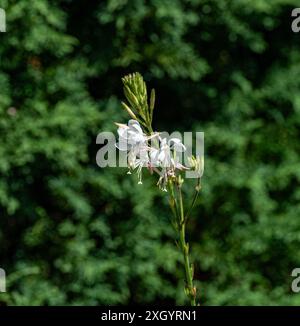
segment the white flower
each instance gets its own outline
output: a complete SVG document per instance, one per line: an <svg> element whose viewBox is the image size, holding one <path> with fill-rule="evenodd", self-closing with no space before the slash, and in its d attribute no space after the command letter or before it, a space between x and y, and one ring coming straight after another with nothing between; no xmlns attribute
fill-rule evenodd
<svg viewBox="0 0 300 326"><path fill-rule="evenodd" d="M128 152L127 156L129 169L137 169L139 184L141 184L142 174L142 168L148 165L149 163L148 147L147 142L148 138L143 132L138 121L134 120L129 120L128 125L122 124L117 124L119 128L118 127L119 142L115 145L120 151L124 151Z"/></svg>
<svg viewBox="0 0 300 326"><path fill-rule="evenodd" d="M160 145L159 149L151 148L150 151L150 161L153 166L161 167L160 176L159 180L157 184L163 191L167 191L166 187L169 177L175 176L175 169L186 169L186 167L179 163L177 153L183 152L187 149L178 138L172 138L168 140L168 142L166 138L160 138Z"/></svg>
<svg viewBox="0 0 300 326"><path fill-rule="evenodd" d="M142 184L142 168L147 167L152 172L154 169L160 176L158 183L159 187L165 191L167 183L170 177L175 176L175 170L178 169L182 170L187 168L180 163L179 162L179 158L177 154L183 152L187 149L178 138L172 138L168 140L165 138L161 138L158 133L155 133L150 136L145 135L138 121L134 120L129 120L128 125L122 124L117 124L118 128L119 141L115 146L121 151L126 151L129 170L137 170L139 184ZM158 137L158 141L154 143L158 148L148 146L148 140ZM161 169L156 169L157 167Z"/></svg>
<svg viewBox="0 0 300 326"><path fill-rule="evenodd" d="M181 169L185 167L178 162L178 158L175 153L183 152L187 149L186 148L178 138L172 138L167 141L167 139L165 138L160 138L160 147L159 149L151 148L150 151L151 164L164 168L175 168ZM172 150L173 152L174 155L172 155Z"/></svg>
<svg viewBox="0 0 300 326"><path fill-rule="evenodd" d="M118 126L119 143L116 144L116 146L119 150L124 151L130 150L133 146L141 145L146 143L147 139L146 135L143 132L138 121L134 120L129 120L128 125L128 126L124 124L117 124Z"/></svg>

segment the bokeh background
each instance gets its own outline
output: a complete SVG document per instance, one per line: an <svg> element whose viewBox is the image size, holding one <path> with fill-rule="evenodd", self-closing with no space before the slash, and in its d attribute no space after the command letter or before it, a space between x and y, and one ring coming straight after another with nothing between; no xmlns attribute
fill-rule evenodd
<svg viewBox="0 0 300 326"><path fill-rule="evenodd" d="M143 186L138 186L135 175L128 176L125 169L100 169L96 164L96 135L102 131L115 131L114 121L126 122L127 118L119 103L123 97L120 77L136 70L142 73L149 86L156 88L157 98L154 127L158 130L205 131L205 169L202 192L188 229L200 301L206 305L300 305L300 295L291 292L291 270L300 266L300 142L300 35L291 31L291 9L300 5L298 0L110 0L106 1L66 0L1 0L0 6L7 11L7 32L0 34L0 265L7 273L7 294L0 293L0 305L69 305L184 304L182 260L173 241L174 235L169 219L170 214L165 196L154 185L156 180L150 176L145 178ZM192 194L192 184L186 183L186 195Z"/></svg>

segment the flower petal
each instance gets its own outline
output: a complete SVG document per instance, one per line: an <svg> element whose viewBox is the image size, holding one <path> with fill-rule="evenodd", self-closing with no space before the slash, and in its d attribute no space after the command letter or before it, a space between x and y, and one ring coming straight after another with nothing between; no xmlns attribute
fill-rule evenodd
<svg viewBox="0 0 300 326"><path fill-rule="evenodd" d="M184 152L186 149L185 145L183 145L180 139L176 138L172 138L170 139L169 139L168 143L171 148L173 147L174 150L178 152Z"/></svg>
<svg viewBox="0 0 300 326"><path fill-rule="evenodd" d="M126 140L123 140L125 139L120 138L118 143L115 144L116 147L121 151L126 151L130 149L130 147Z"/></svg>
<svg viewBox="0 0 300 326"><path fill-rule="evenodd" d="M143 132L138 121L132 119L128 121L128 126L130 129L134 129L135 133L136 131L140 134L143 134Z"/></svg>

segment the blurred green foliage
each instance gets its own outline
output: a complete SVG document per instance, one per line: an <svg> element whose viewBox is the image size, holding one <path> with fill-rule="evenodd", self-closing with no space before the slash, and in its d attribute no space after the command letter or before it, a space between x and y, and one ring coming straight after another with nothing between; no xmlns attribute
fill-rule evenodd
<svg viewBox="0 0 300 326"><path fill-rule="evenodd" d="M300 266L300 162L299 158L300 116L300 35L291 32L291 9L300 3L295 0L129 0L86 1L56 0L2 0L1 5L7 16L7 33L0 33L0 56L0 267L5 268L8 276L8 292L0 295L0 304L22 305L171 304L183 304L185 296L182 290L183 277L180 257L174 244L167 202L149 176L141 187L122 169L101 169L96 166L96 134L104 130L114 130L113 121L125 122L127 118L118 102L122 97L121 77L128 72L140 71L150 86L157 89L157 103L154 126L161 130L196 130L205 132L205 171L201 196L189 225L190 241L195 262L200 302L209 305L300 305L300 295L291 293L291 269ZM187 196L193 190L188 185Z"/></svg>

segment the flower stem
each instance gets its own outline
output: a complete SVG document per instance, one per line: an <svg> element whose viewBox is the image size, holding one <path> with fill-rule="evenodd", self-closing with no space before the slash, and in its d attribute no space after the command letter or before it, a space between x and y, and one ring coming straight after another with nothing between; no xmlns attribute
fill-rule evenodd
<svg viewBox="0 0 300 326"><path fill-rule="evenodd" d="M181 250L183 254L185 271L186 279L186 286L185 291L190 301L191 306L196 306L196 289L194 285L193 284L193 267L190 263L189 252L189 246L185 239L186 221L184 214L183 200L182 195L181 187L179 185L177 188L179 198L180 214L179 219L180 217L179 224L179 245Z"/></svg>
<svg viewBox="0 0 300 326"><path fill-rule="evenodd" d="M190 300L191 306L196 306L196 289L193 284L193 268L190 264L189 255L189 247L185 240L185 225L183 225L180 231L180 246L182 250L183 254L185 270L186 278L186 284L187 282L186 289L186 293Z"/></svg>
<svg viewBox="0 0 300 326"><path fill-rule="evenodd" d="M197 182L195 189L194 195L189 209L186 215L185 216L185 221L187 221L189 217L192 210L193 209L198 197L201 187L201 178L199 178L198 177Z"/></svg>

